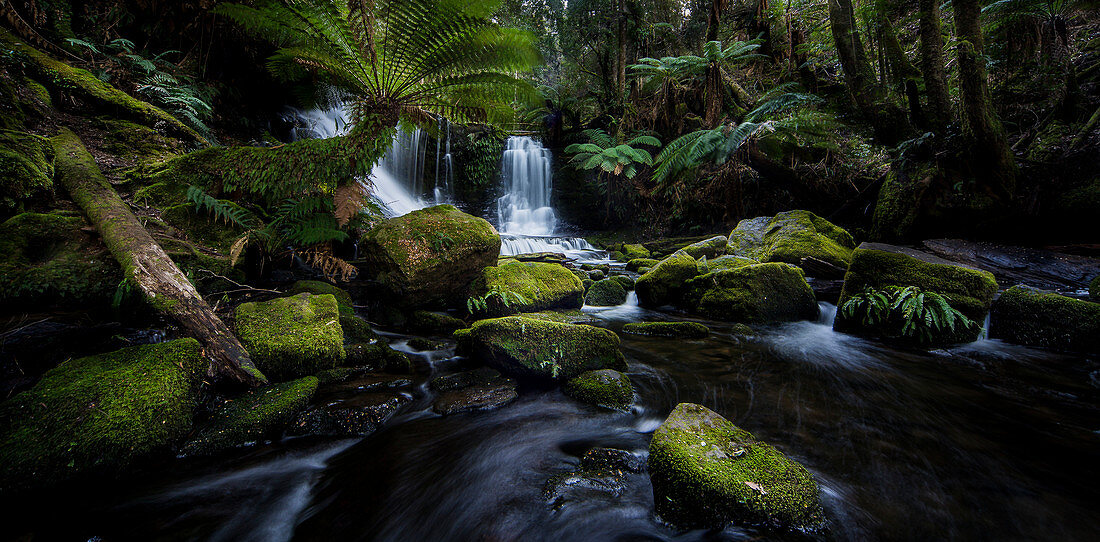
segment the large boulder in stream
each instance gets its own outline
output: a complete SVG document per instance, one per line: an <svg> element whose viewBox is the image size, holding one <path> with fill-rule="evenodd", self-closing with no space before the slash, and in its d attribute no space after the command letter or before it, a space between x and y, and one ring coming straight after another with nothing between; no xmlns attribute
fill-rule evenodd
<svg viewBox="0 0 1100 542"><path fill-rule="evenodd" d="M331 294L317 295L303 294L261 302L242 303L236 310L236 324L238 335L259 369L272 380L281 381L308 376L342 363L346 356L337 300Z"/></svg>
<svg viewBox="0 0 1100 542"><path fill-rule="evenodd" d="M693 403L680 403L656 431L650 443L648 465L653 486L655 509L662 518L680 527L720 527L732 521L741 524L757 525L783 531L814 533L825 529L825 519L819 495L819 488L812 475L806 468L709 409Z"/></svg>
<svg viewBox="0 0 1100 542"><path fill-rule="evenodd" d="M763 262L784 262L803 266L803 260L825 262L820 268L835 269L838 277L848 265L853 250L856 246L853 238L847 231L808 211L794 210L780 213L772 217L760 217L742 220L728 237L727 254L743 256Z"/></svg>
<svg viewBox="0 0 1100 542"><path fill-rule="evenodd" d="M581 402L614 410L626 411L633 402L634 391L629 377L622 372L611 369L602 369L598 370L587 371L569 380L563 387L563 392L568 396Z"/></svg>
<svg viewBox="0 0 1100 542"><path fill-rule="evenodd" d="M0 405L0 492L52 485L70 477L93 470L117 474L143 455L167 448L190 431L198 387L208 366L198 342L193 339L181 339L162 343L124 348L118 351L66 361L45 374L35 386Z"/></svg>
<svg viewBox="0 0 1100 542"><path fill-rule="evenodd" d="M367 233L359 244L366 263L362 277L378 280L388 291L393 301L413 306L442 301L452 301L462 297L469 283L479 275L483 268L495 265L499 256L501 243L499 235L490 223L483 219L466 214L451 205L441 205L415 211L400 217L385 220Z"/></svg>
<svg viewBox="0 0 1100 542"><path fill-rule="evenodd" d="M1029 287L1017 285L1006 290L992 305L990 321L990 336L1014 343L1087 353L1100 353L1100 303L1084 301Z"/></svg>
<svg viewBox="0 0 1100 542"><path fill-rule="evenodd" d="M625 302L627 297L627 291L620 282L614 278L609 278L597 281L590 286L585 298L585 304L592 306L616 306Z"/></svg>
<svg viewBox="0 0 1100 542"><path fill-rule="evenodd" d="M458 339L468 344L473 357L509 375L547 382L564 382L586 371L610 368L625 371L625 360L619 349L619 338L614 332L590 326L556 322L522 316L512 316L478 321Z"/></svg>
<svg viewBox="0 0 1100 542"><path fill-rule="evenodd" d="M308 404L318 387L318 378L311 376L288 382L267 386L224 401L212 414L205 427L181 449L183 455L213 455L230 448L241 447L270 438L277 438L295 419Z"/></svg>
<svg viewBox="0 0 1100 542"><path fill-rule="evenodd" d="M552 263L508 261L500 265L484 268L470 286L469 297L485 301L485 309L476 312L489 316L499 316L523 312L533 312L555 309L573 309L582 307L585 291L582 282L572 271L558 264ZM507 303L503 302L502 297L507 297Z"/></svg>
<svg viewBox="0 0 1100 542"><path fill-rule="evenodd" d="M704 316L720 320L755 323L765 323L811 319L817 318L819 310L813 291L806 281L801 269L787 263L765 263L720 270L696 277L688 281L686 300L692 304L693 311Z"/></svg>
<svg viewBox="0 0 1100 542"><path fill-rule="evenodd" d="M727 237L719 235L706 240L701 241L691 244L680 249L696 259L705 258L714 258L726 254L727 248Z"/></svg>
<svg viewBox="0 0 1100 542"><path fill-rule="evenodd" d="M639 302L644 306L655 307L680 303L684 288L687 281L700 274L696 260L686 252L678 251L655 265L647 272L637 279L635 287Z"/></svg>

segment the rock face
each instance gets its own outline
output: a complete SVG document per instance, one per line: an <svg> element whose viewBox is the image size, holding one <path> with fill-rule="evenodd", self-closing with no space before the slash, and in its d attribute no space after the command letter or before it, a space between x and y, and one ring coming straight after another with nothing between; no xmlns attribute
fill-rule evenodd
<svg viewBox="0 0 1100 542"><path fill-rule="evenodd" d="M990 321L990 336L1014 343L1088 353L1100 353L1100 304L1071 298L1024 286L1015 286L1005 291L992 306Z"/></svg>
<svg viewBox="0 0 1100 542"><path fill-rule="evenodd" d="M793 210L780 213L772 217L760 217L742 220L729 236L727 253L751 258L763 262L783 262L800 265L803 258L814 258L840 268L847 268L852 251L856 246L852 237L847 231L808 211Z"/></svg>
<svg viewBox="0 0 1100 542"><path fill-rule="evenodd" d="M710 329L705 325L695 322L645 322L641 323L631 323L625 324L622 331L630 334L651 336L685 338L704 338L709 335Z"/></svg>
<svg viewBox="0 0 1100 542"><path fill-rule="evenodd" d="M500 236L488 221L464 213L450 205L441 205L416 211L403 216L384 221L366 234L360 244L366 259L365 276L376 279L389 290L393 299L407 305L416 305L459 298L463 295L468 284L479 275L482 269L496 264L500 250Z"/></svg>
<svg viewBox="0 0 1100 542"><path fill-rule="evenodd" d="M695 259L685 252L679 251L658 263L636 281L635 287L640 304L651 307L658 307L666 305L680 303L684 287L686 282L700 273Z"/></svg>
<svg viewBox="0 0 1100 542"><path fill-rule="evenodd" d="M487 296L496 299L487 299L488 306L487 315L498 316L523 312L531 312L554 309L568 309L579 308L583 305L584 289L582 282L571 271L560 265L551 263L511 261L498 266L484 268L470 286L470 297L486 298ZM499 295L490 295L494 292L502 292L510 297L507 306L500 302ZM514 295L522 296L518 300Z"/></svg>
<svg viewBox="0 0 1100 542"><path fill-rule="evenodd" d="M662 518L682 527L719 527L731 521L743 524L760 525L783 531L816 532L825 529L825 519L820 501L818 485L805 467L789 459L769 444L762 442L714 412L698 404L680 403L655 433L650 443L648 465L653 486L656 511Z"/></svg>
<svg viewBox="0 0 1100 542"><path fill-rule="evenodd" d="M294 421L300 411L305 408L318 387L318 378L306 377L298 380L269 386L249 392L226 402L214 412L208 426L201 430L196 438L188 442L181 451L186 455L212 455L229 448L238 447L270 438L277 438L284 429Z"/></svg>
<svg viewBox="0 0 1100 542"><path fill-rule="evenodd" d="M46 373L35 386L0 405L0 455L4 460L0 469L0 488L6 490L34 486L48 486L89 470L120 471L136 458L169 445L190 432L198 385L207 367L198 342L192 339L181 339L162 343L124 348L114 352L67 361Z"/></svg>
<svg viewBox="0 0 1100 542"><path fill-rule="evenodd" d="M582 402L615 410L626 410L633 403L634 393L629 377L619 371L611 369L602 369L591 371L586 371L568 381L562 389L567 396Z"/></svg>
<svg viewBox="0 0 1100 542"><path fill-rule="evenodd" d="M592 306L616 306L625 302L627 297L627 293L623 286L619 281L610 278L595 282L588 290L585 300L586 304Z"/></svg>
<svg viewBox="0 0 1100 542"><path fill-rule="evenodd" d="M694 312L711 318L730 321L757 323L763 323L812 319L818 316L818 306L813 292L799 268L785 263L764 263L719 271L697 277L688 282L689 293L688 298L694 305Z"/></svg>
<svg viewBox="0 0 1100 542"><path fill-rule="evenodd" d="M270 378L276 380L288 380L314 374L322 370L333 368L345 359L343 334L339 321L340 316L336 299L331 295L313 295L305 293L267 301L240 304L236 311L236 323L238 334L257 366Z"/></svg>
<svg viewBox="0 0 1100 542"><path fill-rule="evenodd" d="M586 371L606 368L625 369L625 361L619 349L619 337L609 330L582 325L555 322L518 316L477 321L466 336L459 338L460 342L468 341L473 357L509 375L548 382L565 381Z"/></svg>
<svg viewBox="0 0 1100 542"><path fill-rule="evenodd" d="M681 249L692 257L696 259L704 257L711 258L715 258L725 254L727 249L727 237L719 235L706 240L701 241L688 245Z"/></svg>

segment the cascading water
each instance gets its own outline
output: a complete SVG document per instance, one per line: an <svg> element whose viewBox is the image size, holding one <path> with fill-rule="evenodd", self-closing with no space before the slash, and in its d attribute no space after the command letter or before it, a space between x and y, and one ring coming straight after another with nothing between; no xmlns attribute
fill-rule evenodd
<svg viewBox="0 0 1100 542"><path fill-rule="evenodd" d="M501 254L505 256L539 252L556 252L569 254L584 259L593 259L599 251L582 238L555 237L558 221L556 214L551 205L552 181L551 152L534 139L524 136L513 136L508 139L502 160L502 195L497 202L497 223L502 239Z"/></svg>

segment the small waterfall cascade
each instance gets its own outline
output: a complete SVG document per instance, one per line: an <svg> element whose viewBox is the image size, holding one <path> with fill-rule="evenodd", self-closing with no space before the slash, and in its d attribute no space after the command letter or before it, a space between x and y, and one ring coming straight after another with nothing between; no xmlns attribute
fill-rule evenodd
<svg viewBox="0 0 1100 542"><path fill-rule="evenodd" d="M451 123L440 116L438 130L439 138L436 145L435 186L433 193L436 204L452 201L454 173L454 165L451 150Z"/></svg>
<svg viewBox="0 0 1100 542"><path fill-rule="evenodd" d="M551 252L566 253L585 260L601 259L607 257L582 238L555 237L558 224L557 216L551 204L552 185L551 152L539 142L527 136L513 136L507 140L502 159L501 189L502 195L497 202L497 223L502 239L501 255L506 256L539 252Z"/></svg>

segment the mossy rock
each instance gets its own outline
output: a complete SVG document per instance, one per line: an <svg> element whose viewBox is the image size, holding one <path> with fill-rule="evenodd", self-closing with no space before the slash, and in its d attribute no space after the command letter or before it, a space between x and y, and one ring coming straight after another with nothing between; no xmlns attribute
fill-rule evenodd
<svg viewBox="0 0 1100 542"><path fill-rule="evenodd" d="M952 307L958 310L975 322L983 322L998 287L993 275L987 271L970 268L912 249L877 243L863 243L854 252L837 305L842 308L850 297L860 292L866 287L881 289L891 286L917 286L926 291L931 291L942 295ZM838 318L838 329L843 329L843 318Z"/></svg>
<svg viewBox="0 0 1100 542"><path fill-rule="evenodd" d="M136 162L140 164L157 164L178 156L181 152L179 140L163 136L154 129L128 121L109 117L101 117L95 121L94 125L105 131L102 149L124 160Z"/></svg>
<svg viewBox="0 0 1100 542"><path fill-rule="evenodd" d="M48 139L28 133L6 130L0 130L0 177L3 181L0 185L0 215L22 211L27 203L52 199L53 185L53 147Z"/></svg>
<svg viewBox="0 0 1100 542"><path fill-rule="evenodd" d="M701 323L693 322L638 322L625 324L622 330L625 333L638 335L683 338L706 338L710 333L710 329Z"/></svg>
<svg viewBox="0 0 1100 542"><path fill-rule="evenodd" d="M498 291L506 292L511 296L519 296L523 299L510 298L507 305L501 303L498 296L490 296L487 316L497 316L522 312L532 312L546 310L580 308L583 304L584 288L582 283L571 271L560 265L551 263L513 261L499 266L483 268L479 277L470 286L469 297L483 298L491 292Z"/></svg>
<svg viewBox="0 0 1100 542"><path fill-rule="evenodd" d="M0 455L3 459L0 486L4 490L49 486L78 474L94 470L118 474L135 460L157 450L164 449L190 432L197 388L208 366L198 342L193 339L181 339L162 343L130 347L113 352L67 361L47 372L35 386L0 405Z"/></svg>
<svg viewBox="0 0 1100 542"><path fill-rule="evenodd" d="M1100 352L1100 304L1071 298L1054 293L1018 285L1007 289L992 305L989 330L992 337L1019 344L1094 354Z"/></svg>
<svg viewBox="0 0 1100 542"><path fill-rule="evenodd" d="M267 439L278 438L283 430L293 422L297 416L308 404L319 384L318 378L311 376L254 390L227 401L213 413L207 426L200 430L198 435L181 449L184 455L212 455L227 449L244 446Z"/></svg>
<svg viewBox="0 0 1100 542"><path fill-rule="evenodd" d="M609 278L597 281L588 289L585 300L585 304L592 306L616 306L625 302L627 297L627 293L620 282Z"/></svg>
<svg viewBox="0 0 1100 542"><path fill-rule="evenodd" d="M825 531L826 524L817 484L809 471L768 444L758 440L750 433L736 426L718 414L698 404L680 403L656 431L649 446L648 468L652 482L656 511L662 518L681 528L719 528L731 522L743 525L761 526L781 531L807 533Z"/></svg>
<svg viewBox="0 0 1100 542"><path fill-rule="evenodd" d="M163 209L161 216L164 221L184 233L189 240L228 254L232 246L241 236L244 230L235 224L229 223L216 218L210 213L198 211L192 203L184 203ZM227 200L220 201L228 207L238 210L247 216L248 212L237 203Z"/></svg>
<svg viewBox="0 0 1100 542"><path fill-rule="evenodd" d="M507 374L546 382L565 381L586 371L607 368L625 370L625 360L619 349L619 338L611 331L590 326L554 322L520 316L511 316L478 321L470 329L468 337L459 340L468 340L474 358Z"/></svg>
<svg viewBox="0 0 1100 542"><path fill-rule="evenodd" d="M1100 276L1096 276L1098 277L1094 277L1090 283L1089 290L1090 298L1095 301L1100 301Z"/></svg>
<svg viewBox="0 0 1100 542"><path fill-rule="evenodd" d="M569 380L563 387L563 391L567 396L582 402L615 410L627 410L633 402L634 391L628 376L619 371L611 369L602 369L585 372Z"/></svg>
<svg viewBox="0 0 1100 542"><path fill-rule="evenodd" d="M639 258L627 261L626 270L633 272L639 272L643 268L651 268L660 263L660 260L648 258Z"/></svg>
<svg viewBox="0 0 1100 542"><path fill-rule="evenodd" d="M712 259L708 259L704 262L707 273L711 272L715 272L728 269L734 269L760 263L759 261L742 256L730 255L724 255Z"/></svg>
<svg viewBox="0 0 1100 542"><path fill-rule="evenodd" d="M365 278L374 278L390 291L395 301L414 306L436 301L453 301L461 298L470 282L481 275L482 269L496 265L500 249L501 240L493 226L483 219L466 214L451 205L438 205L384 221L366 233L360 245L368 263L363 270Z"/></svg>
<svg viewBox="0 0 1100 542"><path fill-rule="evenodd" d="M876 239L892 242L907 240L914 236L919 225L922 201L938 173L936 165L912 161L908 168L901 171L894 169L888 172L885 181L880 189L873 216L872 236Z"/></svg>
<svg viewBox="0 0 1100 542"><path fill-rule="evenodd" d="M412 366L409 357L402 352L395 350L385 343L380 342L371 344L366 343L350 344L345 347L346 356L345 363L350 366L366 368L372 371L385 371L400 374L407 374L411 372Z"/></svg>
<svg viewBox="0 0 1100 542"><path fill-rule="evenodd" d="M341 314L339 320L345 342L349 344L356 343L361 343L374 344L380 342L381 338L373 329L367 321L357 316L351 315Z"/></svg>
<svg viewBox="0 0 1100 542"><path fill-rule="evenodd" d="M742 220L729 236L727 253L751 258L761 262L784 262L800 266L802 258L813 258L843 269L847 267L856 244L848 232L811 212L802 210L793 210L779 213L773 217L760 217Z"/></svg>
<svg viewBox="0 0 1100 542"><path fill-rule="evenodd" d="M0 306L10 311L39 310L50 307L107 310L111 306L115 293L122 281L121 268L82 217L57 212L48 214L26 213L15 216L0 224Z"/></svg>
<svg viewBox="0 0 1100 542"><path fill-rule="evenodd" d="M135 204L148 206L163 209L187 203L187 187L183 185L172 182L157 182L141 188L136 191L132 198Z"/></svg>
<svg viewBox="0 0 1100 542"><path fill-rule="evenodd" d="M588 291L596 281L590 278L585 278L581 280L581 283L585 293L587 294Z"/></svg>
<svg viewBox="0 0 1100 542"><path fill-rule="evenodd" d="M276 381L290 380L310 375L336 366L344 361L343 333L340 325L337 301L332 295L303 294L261 302L251 302L242 304L236 308L236 323L238 334L259 369L270 378Z"/></svg>
<svg viewBox="0 0 1100 542"><path fill-rule="evenodd" d="M693 311L701 315L720 320L741 322L764 323L812 319L817 318L819 310L814 293L805 278L801 269L787 263L764 263L719 271L694 278L688 284L690 292L686 297L694 306Z"/></svg>
<svg viewBox="0 0 1100 542"><path fill-rule="evenodd" d="M453 333L456 330L468 327L465 321L451 315L444 313L418 310L413 312L407 322L407 328L414 330L429 333L435 333L445 335Z"/></svg>
<svg viewBox="0 0 1100 542"><path fill-rule="evenodd" d="M726 254L728 240L727 237L719 235L706 240L701 241L685 246L682 250L697 260L704 257L709 258L715 258Z"/></svg>
<svg viewBox="0 0 1100 542"><path fill-rule="evenodd" d="M308 293L316 295L332 294L336 299L341 316L349 316L354 315L353 301L351 295L346 291L336 286L326 282L311 280L301 280L294 283L288 291L289 295L294 295L302 293Z"/></svg>
<svg viewBox="0 0 1100 542"><path fill-rule="evenodd" d="M671 304L679 304L687 282L699 274L697 263L695 259L685 252L677 252L658 263L642 276L637 279L635 287L640 304L651 307L658 307Z"/></svg>
<svg viewBox="0 0 1100 542"><path fill-rule="evenodd" d="M640 258L648 258L651 256L651 252L642 245L638 244L624 244L620 251L625 259L627 261Z"/></svg>
<svg viewBox="0 0 1100 542"><path fill-rule="evenodd" d="M610 251L609 254L609 259L622 262L626 262L630 260L628 257L621 252L617 251Z"/></svg>
<svg viewBox="0 0 1100 542"><path fill-rule="evenodd" d="M614 280L620 284L625 290L629 291L634 290L636 282L634 278L624 275L614 275L609 279Z"/></svg>

